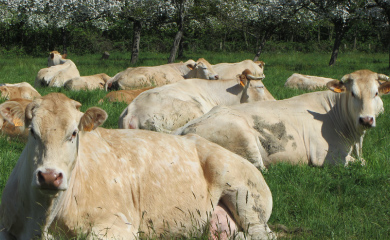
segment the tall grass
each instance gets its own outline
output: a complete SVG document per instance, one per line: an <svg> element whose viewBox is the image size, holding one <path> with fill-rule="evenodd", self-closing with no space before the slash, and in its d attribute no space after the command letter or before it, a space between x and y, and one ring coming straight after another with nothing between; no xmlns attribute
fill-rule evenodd
<svg viewBox="0 0 390 240"><path fill-rule="evenodd" d="M306 166L294 166L287 164L279 164L271 166L264 176L273 194L274 206L270 221L271 224L283 224L290 228L302 229L304 231L288 234L288 238L297 239L390 239L390 141L389 136L390 124L388 112L390 108L390 97L383 96L385 111L377 120L377 127L367 131L363 146L363 156L366 161L366 166L354 165L347 167L338 166L317 168ZM335 66L331 67L327 65L330 55L320 53L312 53L308 54L291 52L292 53L267 53L262 56L261 60L265 61L265 77L264 84L276 99L282 99L308 92L303 90L293 90L284 88L283 84L290 75L295 72L339 79L345 74L361 69L366 69L390 75L387 53L379 54L347 53L340 54L339 58ZM46 67L46 59L26 57L22 59L10 58L0 58L0 82L14 83L25 81L34 84L34 80L39 69ZM112 53L109 60L100 60L100 55L69 56L76 64L82 76L104 72L112 76L130 66L130 53ZM119 115L127 105L123 103L104 103L100 105L96 103L107 93L98 90L74 92L55 88L43 88L37 90L43 95L52 92L61 92L83 104L82 111L93 106L99 106L108 112L109 117L103 126L107 128L116 128ZM23 144L16 141L9 141L4 137L0 137L0 191L4 188L7 179L23 148ZM236 62L253 58L253 53L232 53L218 54L206 52L187 56L183 61L203 57L213 64L221 62ZM158 65L167 63L167 55L152 53L141 53L138 66Z"/></svg>

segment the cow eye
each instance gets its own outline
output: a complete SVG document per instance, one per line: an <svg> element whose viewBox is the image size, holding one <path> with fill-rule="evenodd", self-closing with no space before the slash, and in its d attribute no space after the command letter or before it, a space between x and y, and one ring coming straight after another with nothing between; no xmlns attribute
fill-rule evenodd
<svg viewBox="0 0 390 240"><path fill-rule="evenodd" d="M73 130L75 131L73 132L71 138L68 140L72 141L77 135L77 130Z"/></svg>
<svg viewBox="0 0 390 240"><path fill-rule="evenodd" d="M352 97L355 97L355 95L352 91L351 93Z"/></svg>
<svg viewBox="0 0 390 240"><path fill-rule="evenodd" d="M378 96L378 92L376 92L375 95L375 97Z"/></svg>

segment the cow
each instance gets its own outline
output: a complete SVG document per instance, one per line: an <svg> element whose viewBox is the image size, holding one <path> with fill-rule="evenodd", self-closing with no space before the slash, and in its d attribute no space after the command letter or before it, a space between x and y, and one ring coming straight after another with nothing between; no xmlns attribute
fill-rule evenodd
<svg viewBox="0 0 390 240"><path fill-rule="evenodd" d="M264 69L265 63L262 61L258 61L254 62L254 61L248 59L240 62L232 63L221 63L213 65L212 66L214 70L214 71L218 73L220 79L231 79L235 77L238 74L242 73L245 69L249 69L253 74L258 76L264 74Z"/></svg>
<svg viewBox="0 0 390 240"><path fill-rule="evenodd" d="M80 77L80 75L79 71L73 61L72 61L68 59L64 63L39 70L35 80L34 87L47 87L45 86L54 87L63 87L66 81L67 81L73 78Z"/></svg>
<svg viewBox="0 0 390 240"><path fill-rule="evenodd" d="M168 133L184 125L189 121L206 113L213 107L217 105L232 105L247 102L266 100L275 100L265 87L262 80L265 76L253 76L249 70L245 70L239 77L241 79L221 80L216 80L212 81L201 79L190 79L155 88L144 92L137 96L121 114L119 120L119 128L132 129L144 129Z"/></svg>
<svg viewBox="0 0 390 240"><path fill-rule="evenodd" d="M124 102L128 104L130 104L137 96L143 92L151 89L155 87L147 87L147 88L128 90L124 90L112 91L107 94L104 98L99 100L99 103L101 103L105 101L112 102Z"/></svg>
<svg viewBox="0 0 390 240"><path fill-rule="evenodd" d="M21 98L17 98L6 101L0 105L0 133L11 138L17 138L23 141L27 141L27 139L29 132L28 128L25 127L25 110L28 104L32 102L32 100L25 99Z"/></svg>
<svg viewBox="0 0 390 240"><path fill-rule="evenodd" d="M383 110L383 103L380 96L390 92L390 84L386 75L376 73L369 70L359 70L344 76L339 80L328 82L327 86L330 91L322 91L307 93L287 99L275 101L250 103L226 107L218 106L203 116L190 122L173 133L179 135L195 133L232 151L244 157L257 166L266 167L273 163L282 162L288 162L294 164L307 164L315 166L342 164L347 165L351 162L366 163L362 157L362 150L363 138L366 130L376 126L376 118ZM380 85L381 80L387 81Z"/></svg>
<svg viewBox="0 0 390 240"><path fill-rule="evenodd" d="M326 88L326 84L331 81L332 81L336 80L332 78L320 77L316 76L304 75L297 73L293 73L287 80L284 85L285 87L290 88L300 89L309 90L314 90L320 88Z"/></svg>
<svg viewBox="0 0 390 240"><path fill-rule="evenodd" d="M20 83L10 84L8 83L4 84L0 84L1 98L8 100L14 98L21 98L33 100L34 99L41 96L39 92L28 83L26 82L22 82Z"/></svg>
<svg viewBox="0 0 390 240"><path fill-rule="evenodd" d="M67 53L62 55L57 51L51 51L48 58L48 67L54 66L56 65L63 64L66 60Z"/></svg>
<svg viewBox="0 0 390 240"><path fill-rule="evenodd" d="M65 82L64 87L70 90L76 91L83 90L87 90L102 89L103 91L106 82L110 79L110 78L111 77L104 73L99 73L101 74L97 74L89 76L84 76L73 78Z"/></svg>
<svg viewBox="0 0 390 240"><path fill-rule="evenodd" d="M60 93L51 93L31 102L26 108L25 121L31 127L28 140L3 190L0 208L0 239L24 239L47 238L51 239L59 234L68 239L81 235L93 239L138 239L142 237L186 236L188 232L207 223L210 217L216 217L211 222L218 223L222 218L234 220L235 229L244 232L253 239L268 239L276 237L267 224L272 211L272 197L271 192L260 171L243 158L227 150L196 135L178 136L142 130L105 129L100 127L107 118L107 113L102 109L95 107L88 108L85 113L79 111L81 104ZM216 225L217 229L225 229L226 220ZM216 208L219 215L213 214Z"/></svg>
<svg viewBox="0 0 390 240"><path fill-rule="evenodd" d="M212 68L211 64L203 58L199 58L197 62L190 60L184 63L174 63L157 66L129 68L117 74L106 83L106 90L115 89L120 89L124 90L128 89L141 88L153 86L160 86L175 82L189 78L198 78L214 80L219 78L219 77Z"/></svg>

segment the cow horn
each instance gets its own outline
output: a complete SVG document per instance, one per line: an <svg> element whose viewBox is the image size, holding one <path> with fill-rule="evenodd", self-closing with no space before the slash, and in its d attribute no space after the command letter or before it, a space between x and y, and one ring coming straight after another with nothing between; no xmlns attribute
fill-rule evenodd
<svg viewBox="0 0 390 240"><path fill-rule="evenodd" d="M342 83L343 81L343 83L351 78L350 74L347 74L343 76L340 80Z"/></svg>
<svg viewBox="0 0 390 240"><path fill-rule="evenodd" d="M248 74L247 76L248 80L262 80L266 77L265 76L264 73L262 77L258 77L251 75Z"/></svg>
<svg viewBox="0 0 390 240"><path fill-rule="evenodd" d="M387 75L383 74L377 74L378 80L389 81L389 77Z"/></svg>

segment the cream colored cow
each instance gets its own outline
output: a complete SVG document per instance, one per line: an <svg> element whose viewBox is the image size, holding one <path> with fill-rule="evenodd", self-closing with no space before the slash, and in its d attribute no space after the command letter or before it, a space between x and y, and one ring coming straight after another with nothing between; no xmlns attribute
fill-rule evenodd
<svg viewBox="0 0 390 240"><path fill-rule="evenodd" d="M0 132L5 135L11 138L17 138L23 141L26 141L28 136L29 131L25 124L25 109L28 104L32 102L32 100L25 99L21 98L15 98L17 99L12 99L1 104L0 105Z"/></svg>
<svg viewBox="0 0 390 240"><path fill-rule="evenodd" d="M253 76L250 71L246 70L238 77L241 79L221 80L216 80L212 81L201 79L190 79L155 88L144 92L137 96L122 113L119 118L119 128L123 128L144 129L168 133L186 124L187 122L204 114L216 105L231 105L254 101L271 100L275 100L262 83L263 75L259 76Z"/></svg>
<svg viewBox="0 0 390 240"><path fill-rule="evenodd" d="M212 68L211 64L207 62L207 60L201 58L196 62L189 60L184 63L174 63L157 66L129 68L117 74L106 83L106 90L115 89L125 89L143 88L153 86L160 86L175 82L189 78L198 78L214 80L219 78L219 77Z"/></svg>
<svg viewBox="0 0 390 240"><path fill-rule="evenodd" d="M76 66L73 61L67 59L64 63L46 68L41 69L38 73L35 80L34 86L37 87L47 87L45 86L54 87L60 87L64 86L65 82L73 78L80 77L80 74Z"/></svg>
<svg viewBox="0 0 390 240"><path fill-rule="evenodd" d="M54 66L56 65L63 64L66 60L66 54L61 55L58 51L51 51L48 58L48 67Z"/></svg>
<svg viewBox="0 0 390 240"><path fill-rule="evenodd" d="M65 83L64 87L70 90L76 91L83 90L85 90L104 89L105 84L110 78L107 74L103 73L99 73L101 74L97 74L89 76L85 76L73 78L65 82Z"/></svg>
<svg viewBox="0 0 390 240"><path fill-rule="evenodd" d="M28 141L3 191L0 208L0 239L19 239L50 238L49 233L53 237L60 233L66 238L72 238L78 234L82 234L90 239L139 239L139 237L179 237L207 223L210 216L223 220L220 225L226 224L228 214L233 217L235 229L246 232L251 239L269 239L275 237L267 225L272 209L272 198L271 193L260 171L243 158L196 135L178 136L140 130L128 130L99 128L107 118L106 111L96 107L89 108L85 113L79 111L81 104L60 93L52 93L31 102L26 109L26 123L31 126ZM218 210L219 216L213 214L214 208ZM223 225L217 229L227 229Z"/></svg>
<svg viewBox="0 0 390 240"><path fill-rule="evenodd" d="M301 163L319 166L326 164L346 164L358 160L365 161L361 158L363 139L366 130L376 126L376 118L383 110L383 103L379 95L388 94L390 90L390 81L380 84L380 80L388 80L387 76L375 73L369 70L360 70L346 75L340 81L335 80L326 84L331 91L322 91L304 94L284 100L263 102L257 102L227 107L216 107L203 116L190 122L174 133L180 135L191 133L195 133L232 151L244 157L257 166L263 167L275 162L288 162L296 164Z"/></svg>
<svg viewBox="0 0 390 240"><path fill-rule="evenodd" d="M130 104L137 96L143 92L151 89L155 87L148 87L146 88L130 90L121 90L109 92L104 98L99 100L99 103L101 103L105 101L112 102L124 102L128 104Z"/></svg>
<svg viewBox="0 0 390 240"><path fill-rule="evenodd" d="M7 100L15 98L21 98L33 100L34 99L41 96L36 90L36 89L32 87L29 83L25 82L20 82L22 83L10 84L8 83L4 84L0 84L1 98L7 99Z"/></svg>
<svg viewBox="0 0 390 240"><path fill-rule="evenodd" d="M218 73L220 79L233 79L236 75L240 74L246 69L250 70L253 74L259 76L264 74L264 69L265 63L262 61L257 61L255 62L251 60L245 60L240 62L234 63L221 63L213 65L212 66L213 70Z"/></svg>
<svg viewBox="0 0 390 240"><path fill-rule="evenodd" d="M293 88L309 90L314 90L320 88L326 88L326 84L331 81L335 80L335 79L323 77L314 76L298 74L299 73L294 73L286 81L284 86L289 88Z"/></svg>

